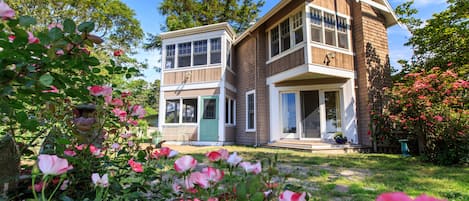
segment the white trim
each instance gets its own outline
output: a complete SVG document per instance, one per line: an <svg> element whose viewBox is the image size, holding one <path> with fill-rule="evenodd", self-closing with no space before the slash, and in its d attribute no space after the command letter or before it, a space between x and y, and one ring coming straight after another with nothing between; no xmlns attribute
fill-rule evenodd
<svg viewBox="0 0 469 201"><path fill-rule="evenodd" d="M274 84L269 84L269 110L270 110L269 114L270 126L269 124L270 132L270 136L269 140L270 142L274 142L280 139L280 133L281 129L279 123L273 123L276 122L280 122L280 118L278 114L272 111L277 111L280 106L280 97L278 88L273 85Z"/></svg>
<svg viewBox="0 0 469 201"><path fill-rule="evenodd" d="M178 91L182 90L201 89L216 88L220 87L220 82L203 82L203 83L185 84L180 85L176 85L162 86L160 89L163 91Z"/></svg>
<svg viewBox="0 0 469 201"><path fill-rule="evenodd" d="M202 108L203 107L202 96L198 96L197 100L198 102L199 107L197 109L198 118L197 116L197 123L198 121L199 125L202 118L202 115L204 114L201 114ZM200 141L200 125L197 127L197 141Z"/></svg>
<svg viewBox="0 0 469 201"><path fill-rule="evenodd" d="M235 93L237 93L237 91L236 87L227 82L225 82L225 87L229 90Z"/></svg>
<svg viewBox="0 0 469 201"><path fill-rule="evenodd" d="M291 69L282 72L269 77L266 80L266 84L269 85L273 84L273 83L287 79L301 74L309 72L308 71L308 66L309 65L305 64L298 67Z"/></svg>
<svg viewBox="0 0 469 201"><path fill-rule="evenodd" d="M255 90L250 90L252 91L247 91L245 94L245 116L246 122L245 131L248 132L255 132L256 130L256 110L256 95ZM253 99L254 103L253 102L254 108L254 115L253 124L254 122L253 128L248 128L249 124L248 121L249 123L248 109L249 105L248 100L248 96L252 94L253 95Z"/></svg>
<svg viewBox="0 0 469 201"><path fill-rule="evenodd" d="M183 97L177 96L179 97L174 97L164 98L165 104L164 106L166 110L166 107L166 102L169 100L179 100L179 118L178 123L167 123L165 122L166 118L166 111L165 112L163 116L164 117L163 119L164 121L160 123L163 126L198 126L199 124L199 117L198 119L199 113L199 107L200 105L198 101L199 101L199 97L197 96L193 96ZM197 113L196 122L183 122L183 100L187 100L188 99L194 99L198 102L196 102L197 106Z"/></svg>
<svg viewBox="0 0 469 201"><path fill-rule="evenodd" d="M383 11L388 12L390 13L391 11L386 6L370 0L359 0L362 2L366 3L371 6Z"/></svg>
<svg viewBox="0 0 469 201"><path fill-rule="evenodd" d="M331 67L329 66L325 66L313 64L309 64L308 68L308 72L316 73L320 74L333 76L345 78L352 78L356 77L353 75L355 75L354 71L338 68Z"/></svg>
<svg viewBox="0 0 469 201"><path fill-rule="evenodd" d="M350 50L348 52L346 49L333 46L321 43L319 43L315 41L310 41L310 46L313 47L324 49L337 52L339 53L346 54L351 56L355 56L355 53ZM350 39L349 42L350 44Z"/></svg>
<svg viewBox="0 0 469 201"><path fill-rule="evenodd" d="M165 69L167 70L162 71L163 73L178 72L192 70L202 70L206 69L221 68L221 64L210 64L208 65L203 65L191 67L182 67L170 69Z"/></svg>
<svg viewBox="0 0 469 201"><path fill-rule="evenodd" d="M325 11L331 14L337 14L337 16L343 17L347 19L349 21L353 19L353 17L352 16L337 12L338 11L331 10L327 8L316 5L311 2L307 5L310 9L311 7L319 10ZM307 13L311 13L309 11L311 10L307 9Z"/></svg>
<svg viewBox="0 0 469 201"><path fill-rule="evenodd" d="M226 96L225 99L228 99L228 108L226 108L226 102L225 105L225 109L228 113L228 124L227 121L226 116L225 114L224 121L225 119L224 124L227 127L235 127L236 125L236 100L230 96ZM234 111L233 118L230 117L232 116L231 111ZM231 105L231 101L233 101L233 105ZM233 109L230 108L233 107ZM232 122L234 123L231 123Z"/></svg>

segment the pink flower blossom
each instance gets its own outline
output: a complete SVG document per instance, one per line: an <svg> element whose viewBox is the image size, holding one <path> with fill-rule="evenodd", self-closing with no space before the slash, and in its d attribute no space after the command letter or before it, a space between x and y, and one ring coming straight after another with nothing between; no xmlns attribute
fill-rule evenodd
<svg viewBox="0 0 469 201"><path fill-rule="evenodd" d="M137 126L138 125L138 121L132 119L128 119L130 120L127 120L127 123L132 124L130 125Z"/></svg>
<svg viewBox="0 0 469 201"><path fill-rule="evenodd" d="M123 133L119 136L125 139L127 139L131 137L132 137L132 133L128 132L124 132L126 133Z"/></svg>
<svg viewBox="0 0 469 201"><path fill-rule="evenodd" d="M238 156L237 153L238 152L236 152L232 153L228 158L227 161L230 165L231 166L235 166L239 164L242 160L242 157Z"/></svg>
<svg viewBox="0 0 469 201"><path fill-rule="evenodd" d="M29 32L28 33L28 43L31 44L38 44L40 42L38 38L33 35L33 33Z"/></svg>
<svg viewBox="0 0 469 201"><path fill-rule="evenodd" d="M220 149L217 151L221 154L221 158L224 160L227 160L229 156L229 153L227 149L222 149L224 148Z"/></svg>
<svg viewBox="0 0 469 201"><path fill-rule="evenodd" d="M63 55L66 53L61 49L56 51L56 55Z"/></svg>
<svg viewBox="0 0 469 201"><path fill-rule="evenodd" d="M145 116L146 112L144 109L141 105L135 105L132 107L132 111L131 116L136 116L141 119L142 118Z"/></svg>
<svg viewBox="0 0 469 201"><path fill-rule="evenodd" d="M412 199L404 193L402 192L394 192L390 193L384 193L378 196L379 197L375 200L378 201L412 201Z"/></svg>
<svg viewBox="0 0 469 201"><path fill-rule="evenodd" d="M139 173L143 172L143 167L141 163L139 162L135 162L133 159L133 158L129 160L128 163L131 167L133 171Z"/></svg>
<svg viewBox="0 0 469 201"><path fill-rule="evenodd" d="M135 144L133 141L129 140L127 143L129 147L133 147Z"/></svg>
<svg viewBox="0 0 469 201"><path fill-rule="evenodd" d="M206 153L206 157L210 160L208 161L214 162L218 161L222 159L222 155L217 151L213 151Z"/></svg>
<svg viewBox="0 0 469 201"><path fill-rule="evenodd" d="M115 98L117 99L112 99L111 104L112 105L120 107L124 105L123 101L121 99Z"/></svg>
<svg viewBox="0 0 469 201"><path fill-rule="evenodd" d="M104 86L95 85L93 86L88 87L89 92L90 90L91 95L96 96L111 96L112 94L112 87Z"/></svg>
<svg viewBox="0 0 469 201"><path fill-rule="evenodd" d="M97 158L100 158L104 156L104 154L101 149L100 149L93 145L90 145L89 148L90 151L92 155L93 155Z"/></svg>
<svg viewBox="0 0 469 201"><path fill-rule="evenodd" d="M242 162L238 165L241 167L245 170L246 173L250 173L259 174L262 170L260 162L255 163L257 164L252 164L248 162Z"/></svg>
<svg viewBox="0 0 469 201"><path fill-rule="evenodd" d="M191 170L196 167L197 163L197 159L196 161L192 156L186 155L185 155L175 161L174 166L175 170L179 173L185 172L189 170Z"/></svg>
<svg viewBox="0 0 469 201"><path fill-rule="evenodd" d="M210 198L206 201L218 201L218 198Z"/></svg>
<svg viewBox="0 0 469 201"><path fill-rule="evenodd" d="M98 173L93 173L91 177L93 184L96 186L105 188L109 186L108 176L109 175L105 174L101 177Z"/></svg>
<svg viewBox="0 0 469 201"><path fill-rule="evenodd" d="M60 28L58 29L63 30L63 25L59 23L52 23L48 25L48 30L51 30L53 28Z"/></svg>
<svg viewBox="0 0 469 201"><path fill-rule="evenodd" d="M15 40L16 36L14 35L9 35L8 38L9 42L13 42Z"/></svg>
<svg viewBox="0 0 469 201"><path fill-rule="evenodd" d="M63 180L65 181L61 184L60 189L61 190L63 191L67 189L70 182L68 179L67 180Z"/></svg>
<svg viewBox="0 0 469 201"><path fill-rule="evenodd" d="M50 88L52 89L48 90L44 90L41 92L46 93L59 93L59 91L55 86L51 85Z"/></svg>
<svg viewBox="0 0 469 201"><path fill-rule="evenodd" d="M15 15L15 11L9 7L10 6L5 3L6 2L0 1L0 17L3 19L12 19Z"/></svg>
<svg viewBox="0 0 469 201"><path fill-rule="evenodd" d="M124 53L124 51L120 49L119 50L115 50L113 54L113 55L119 57L117 56L122 56Z"/></svg>
<svg viewBox="0 0 469 201"><path fill-rule="evenodd" d="M104 95L105 104L111 104L112 100L112 96L110 95L106 95L105 97Z"/></svg>
<svg viewBox="0 0 469 201"><path fill-rule="evenodd" d="M125 122L127 117L127 112L118 108L113 109L112 111L116 117L118 117L121 122Z"/></svg>
<svg viewBox="0 0 469 201"><path fill-rule="evenodd" d="M119 150L120 149L120 145L117 143L113 143L111 146L111 148L115 150Z"/></svg>
<svg viewBox="0 0 469 201"><path fill-rule="evenodd" d="M433 117L436 121L441 122L443 121L443 117L439 115L437 115Z"/></svg>
<svg viewBox="0 0 469 201"><path fill-rule="evenodd" d="M85 145L83 144L79 144L81 145L76 145L75 148L80 151L84 149Z"/></svg>
<svg viewBox="0 0 469 201"><path fill-rule="evenodd" d="M205 174L210 182L214 182L216 183L222 180L224 176L224 172L222 170L211 167L207 167L202 169L202 173Z"/></svg>
<svg viewBox="0 0 469 201"><path fill-rule="evenodd" d="M206 189L206 188L210 187L209 179L207 175L200 172L193 172L189 177L189 181L201 187L202 188Z"/></svg>
<svg viewBox="0 0 469 201"><path fill-rule="evenodd" d="M305 192L301 193L297 193L292 191L286 190L285 191L281 193L279 197L279 201L306 201L306 194Z"/></svg>
<svg viewBox="0 0 469 201"><path fill-rule="evenodd" d="M42 154L38 156L38 165L40 170L46 175L58 175L62 174L66 172L72 167L68 165L68 163L67 159L60 158L55 155L50 155Z"/></svg>
<svg viewBox="0 0 469 201"><path fill-rule="evenodd" d="M76 152L72 150L68 149L67 148L64 152L65 155L72 157L76 155Z"/></svg>
<svg viewBox="0 0 469 201"><path fill-rule="evenodd" d="M44 187L44 183L41 181L38 183L33 185L35 186L33 187L36 192L41 192L43 187Z"/></svg>

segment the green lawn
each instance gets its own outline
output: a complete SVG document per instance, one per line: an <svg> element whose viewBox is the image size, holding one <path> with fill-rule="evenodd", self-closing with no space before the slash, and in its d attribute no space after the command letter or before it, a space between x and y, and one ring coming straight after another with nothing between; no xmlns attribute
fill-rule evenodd
<svg viewBox="0 0 469 201"><path fill-rule="evenodd" d="M264 160L277 154L279 158L278 168L283 173L291 173L291 177L286 182L301 186L318 200L374 200L381 192L402 191L414 197L424 193L430 195L450 200L465 201L469 200L469 167L451 167L437 166L421 162L415 157L404 158L399 155L379 154L355 154L333 155L312 154L305 152L280 149L256 148L233 146L226 147L231 152L235 151L246 160L250 161L259 159ZM212 147L189 148L177 147L182 154L194 154L200 161L204 158L203 154L210 150L219 149Z"/></svg>

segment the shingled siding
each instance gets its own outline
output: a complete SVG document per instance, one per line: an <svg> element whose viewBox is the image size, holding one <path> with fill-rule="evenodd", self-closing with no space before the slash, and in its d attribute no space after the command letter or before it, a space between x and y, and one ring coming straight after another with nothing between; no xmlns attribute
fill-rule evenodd
<svg viewBox="0 0 469 201"><path fill-rule="evenodd" d="M236 45L234 57L234 61L237 68L237 77L238 81L236 86L237 90L236 98L237 102L236 113L236 121L237 125L236 134L236 144L249 145L253 145L255 142L255 133L253 132L245 133L246 123L246 92L255 89L255 77L256 73L255 69L256 45L256 39L253 37L248 37Z"/></svg>
<svg viewBox="0 0 469 201"><path fill-rule="evenodd" d="M302 48L298 50L282 57L268 64L267 65L267 75L270 76L277 74L296 67L305 63L304 54L304 48Z"/></svg>
<svg viewBox="0 0 469 201"><path fill-rule="evenodd" d="M355 59L355 63L357 74L357 79L356 83L358 84L357 95L357 119L359 139L360 144L369 145L371 144L370 138L367 134L369 129L370 117L369 112L369 98L371 86L369 79L370 79L370 70L378 70L383 71L386 76L389 74L389 69L370 69L370 67L367 63L367 44L372 46L375 50L377 55L384 64L388 55L388 39L383 17L379 15L368 5L364 3L354 3L353 8L353 21L352 28L354 32L354 43L356 55Z"/></svg>
<svg viewBox="0 0 469 201"><path fill-rule="evenodd" d="M312 63L314 64L323 66L326 65L333 67L349 70L353 71L354 67L353 56L351 55L346 54L329 50L323 49L321 48L311 47ZM335 57L331 58L329 58L329 64L326 64L325 61L326 54L330 53L330 52L335 54Z"/></svg>
<svg viewBox="0 0 469 201"><path fill-rule="evenodd" d="M310 0L313 4L321 7L326 8L330 10L336 11L339 13L346 15L351 15L351 9L350 9L353 2L352 1L354 0L313 0L315 1Z"/></svg>
<svg viewBox="0 0 469 201"><path fill-rule="evenodd" d="M193 141L197 141L197 128L199 128L195 125L163 125L163 129L162 134L163 140L170 141L186 142Z"/></svg>

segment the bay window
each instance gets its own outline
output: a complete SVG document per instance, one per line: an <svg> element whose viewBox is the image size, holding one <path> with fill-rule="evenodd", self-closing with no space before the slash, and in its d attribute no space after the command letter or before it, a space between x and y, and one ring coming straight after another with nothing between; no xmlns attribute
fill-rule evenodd
<svg viewBox="0 0 469 201"><path fill-rule="evenodd" d="M210 64L214 64L221 63L221 38L213 38L215 39L210 39L211 48L210 51Z"/></svg>
<svg viewBox="0 0 469 201"><path fill-rule="evenodd" d="M166 63L165 68L167 69L171 69L175 67L175 46L174 44L172 45L167 45L166 48Z"/></svg>
<svg viewBox="0 0 469 201"><path fill-rule="evenodd" d="M289 17L283 21L279 24L275 26L269 31L270 49L270 57L276 56L291 49L302 42L303 42L304 38L303 29L303 12L299 12L294 14Z"/></svg>
<svg viewBox="0 0 469 201"><path fill-rule="evenodd" d="M194 44L194 66L199 65L206 65L207 63L207 40L202 40L198 41L195 41Z"/></svg>
<svg viewBox="0 0 469 201"><path fill-rule="evenodd" d="M191 65L191 42L186 42L188 43L182 43L178 44L178 67L186 67Z"/></svg>

